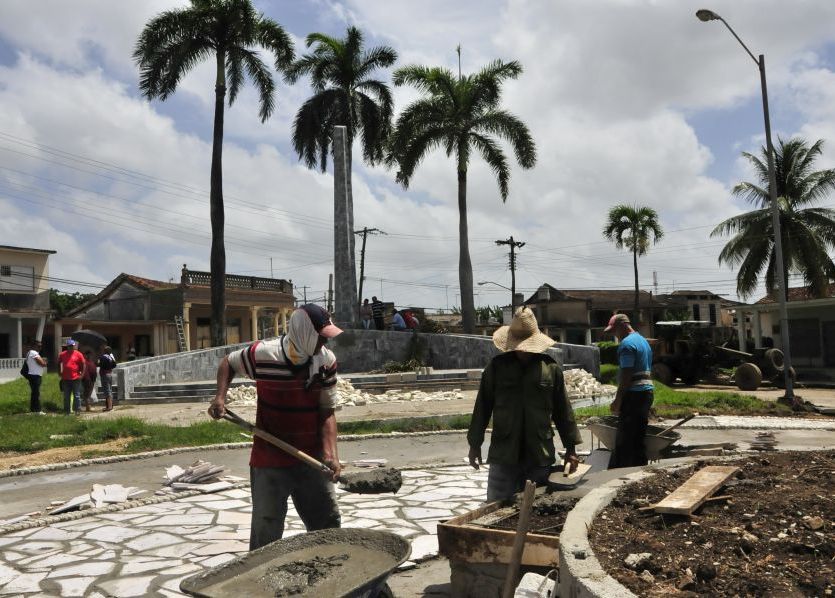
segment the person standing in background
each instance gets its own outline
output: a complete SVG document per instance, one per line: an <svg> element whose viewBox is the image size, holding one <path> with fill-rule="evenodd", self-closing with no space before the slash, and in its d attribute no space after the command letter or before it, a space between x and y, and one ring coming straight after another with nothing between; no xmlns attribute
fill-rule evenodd
<svg viewBox="0 0 835 598"><path fill-rule="evenodd" d="M40 398L40 390L42 382L42 377L47 365L46 359L39 354L42 347L41 341L35 340L32 345L26 356L26 362L28 369L27 378L30 388L30 413L44 414L41 407Z"/></svg>

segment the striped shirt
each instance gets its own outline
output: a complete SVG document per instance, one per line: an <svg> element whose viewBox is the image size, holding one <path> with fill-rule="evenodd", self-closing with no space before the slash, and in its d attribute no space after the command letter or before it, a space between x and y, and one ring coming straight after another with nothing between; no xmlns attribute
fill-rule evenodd
<svg viewBox="0 0 835 598"><path fill-rule="evenodd" d="M258 381L279 380L294 380L303 368L307 370L307 381L309 385L319 383L321 387L319 402L320 409L333 409L337 402L336 384L337 380L337 364L335 355L325 346L305 364L295 365L289 360L285 348L286 336L276 339L255 342L254 360L250 357L252 344L228 355L229 364L236 374Z"/></svg>

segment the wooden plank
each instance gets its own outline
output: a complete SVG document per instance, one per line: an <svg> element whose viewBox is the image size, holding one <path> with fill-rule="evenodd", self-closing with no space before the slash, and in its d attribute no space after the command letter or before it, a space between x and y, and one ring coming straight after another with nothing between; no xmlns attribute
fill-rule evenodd
<svg viewBox="0 0 835 598"><path fill-rule="evenodd" d="M689 479L670 494L654 506L655 513L683 515L689 515L705 502L707 498L724 485L726 481L738 471L739 467L727 466L707 466L692 475Z"/></svg>

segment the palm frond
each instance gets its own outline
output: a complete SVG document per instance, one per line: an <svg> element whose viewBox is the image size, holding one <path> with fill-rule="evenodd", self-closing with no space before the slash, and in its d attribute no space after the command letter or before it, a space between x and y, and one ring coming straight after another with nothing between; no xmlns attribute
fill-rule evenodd
<svg viewBox="0 0 835 598"><path fill-rule="evenodd" d="M259 115L262 122L266 121L272 113L274 109L274 94L275 84L271 74L266 65L254 52L242 50L241 55L248 76L254 83L259 95Z"/></svg>
<svg viewBox="0 0 835 598"><path fill-rule="evenodd" d="M505 110L492 110L478 117L472 124L472 130L483 131L507 140L512 146L518 162L523 168L530 169L536 164L536 147L529 130L522 120Z"/></svg>
<svg viewBox="0 0 835 598"><path fill-rule="evenodd" d="M482 157L491 169L496 177L500 192L501 197L504 203L508 197L510 173L507 160L500 148L492 139L483 135L471 132L468 137L471 143L480 153Z"/></svg>

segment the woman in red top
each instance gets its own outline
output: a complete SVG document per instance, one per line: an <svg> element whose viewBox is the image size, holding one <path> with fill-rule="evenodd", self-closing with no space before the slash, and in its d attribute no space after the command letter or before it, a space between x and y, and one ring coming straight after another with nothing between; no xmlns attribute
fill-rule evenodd
<svg viewBox="0 0 835 598"><path fill-rule="evenodd" d="M97 365L92 359L92 352L88 349L85 353L85 373L82 380L83 384L83 394L82 396L85 408L85 411L91 411L91 406L90 401L95 385L97 377Z"/></svg>
<svg viewBox="0 0 835 598"><path fill-rule="evenodd" d="M65 415L69 415L73 412L78 413L80 410L80 399L82 391L82 379L86 370L85 360L82 354L76 350L77 342L71 339L67 341L66 348L59 356L59 363L64 402L64 411ZM71 392L73 397L71 405L70 397Z"/></svg>

